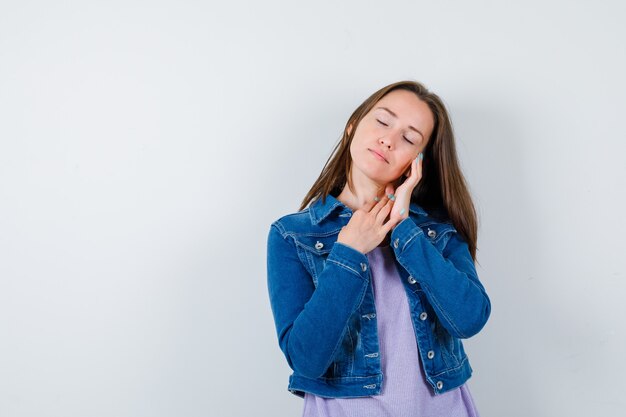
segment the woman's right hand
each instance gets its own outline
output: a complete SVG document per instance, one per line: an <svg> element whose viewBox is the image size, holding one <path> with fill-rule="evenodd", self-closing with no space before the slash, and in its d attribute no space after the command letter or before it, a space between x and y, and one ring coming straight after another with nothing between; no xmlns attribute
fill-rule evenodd
<svg viewBox="0 0 626 417"><path fill-rule="evenodd" d="M350 220L347 225L342 228L338 236L337 241L353 248L364 254L368 253L379 245L398 221L389 220L387 223L383 223L389 214L394 202L385 195L379 202L370 202L353 212Z"/></svg>

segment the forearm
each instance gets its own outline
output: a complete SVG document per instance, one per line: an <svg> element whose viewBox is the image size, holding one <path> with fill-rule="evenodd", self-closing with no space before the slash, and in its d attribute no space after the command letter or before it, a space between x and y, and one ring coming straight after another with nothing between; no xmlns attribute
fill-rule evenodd
<svg viewBox="0 0 626 417"><path fill-rule="evenodd" d="M312 277L303 269L295 251L295 247L291 250L282 243L284 251L268 253L268 287L281 350L285 355L290 366L303 375L313 378L321 376L329 366L346 332L348 320L361 304L369 281L369 264L366 256L349 246L336 242L326 260L325 268L319 276L317 287L312 289Z"/></svg>
<svg viewBox="0 0 626 417"><path fill-rule="evenodd" d="M392 234L392 242L398 261L420 285L442 324L454 337L467 338L479 332L486 322L490 314L491 306L489 298L478 278L473 261L466 244L454 233L443 252L438 251L412 219L407 218L397 225Z"/></svg>

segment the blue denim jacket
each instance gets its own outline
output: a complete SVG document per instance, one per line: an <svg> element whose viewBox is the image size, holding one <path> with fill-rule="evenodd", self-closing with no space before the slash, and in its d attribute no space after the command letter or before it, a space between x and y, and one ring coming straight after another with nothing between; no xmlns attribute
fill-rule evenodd
<svg viewBox="0 0 626 417"><path fill-rule="evenodd" d="M302 398L305 391L324 397L362 397L380 394L384 383L379 354L379 343L371 273L367 256L350 246L336 241L341 228L347 224L353 211L329 194L323 205L320 197L304 210L283 216L270 225L267 245L267 285L280 348L293 372L289 379L288 391ZM409 216L393 227L390 243L407 296L417 344L426 379L437 395L462 385L473 373L461 341L478 333L487 322L491 309L489 297L479 279L467 244L451 223L437 221L416 204L411 202Z"/></svg>

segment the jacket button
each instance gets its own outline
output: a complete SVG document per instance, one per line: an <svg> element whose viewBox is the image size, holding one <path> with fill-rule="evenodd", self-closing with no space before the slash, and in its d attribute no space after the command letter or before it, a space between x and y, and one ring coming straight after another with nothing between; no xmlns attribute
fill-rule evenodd
<svg viewBox="0 0 626 417"><path fill-rule="evenodd" d="M367 269L367 265L364 263L362 263L360 264L363 271L366 271Z"/></svg>
<svg viewBox="0 0 626 417"><path fill-rule="evenodd" d="M318 241L317 241L315 245L315 248L319 250L323 248L324 244Z"/></svg>
<svg viewBox="0 0 626 417"><path fill-rule="evenodd" d="M410 274L408 278L409 279L407 279L410 284L415 284L417 282Z"/></svg>
<svg viewBox="0 0 626 417"><path fill-rule="evenodd" d="M444 386L443 385L442 381L438 381L436 385L438 389L440 389Z"/></svg>
<svg viewBox="0 0 626 417"><path fill-rule="evenodd" d="M422 319L422 321L425 320L426 320L427 316L428 316L426 312L422 312L419 317L421 321Z"/></svg>
<svg viewBox="0 0 626 417"><path fill-rule="evenodd" d="M399 240L399 238L396 238L393 244L394 246L394 248L398 248Z"/></svg>
<svg viewBox="0 0 626 417"><path fill-rule="evenodd" d="M428 228L428 236L432 238L434 238L437 234L435 230L430 230L432 229Z"/></svg>
<svg viewBox="0 0 626 417"><path fill-rule="evenodd" d="M429 350L431 351L428 351L427 355L428 359L433 359L434 355L434 351L433 350Z"/></svg>

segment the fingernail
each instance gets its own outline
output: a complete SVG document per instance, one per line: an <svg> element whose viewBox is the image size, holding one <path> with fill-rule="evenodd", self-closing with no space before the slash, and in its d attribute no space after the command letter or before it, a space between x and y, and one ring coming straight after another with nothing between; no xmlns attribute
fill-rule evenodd
<svg viewBox="0 0 626 417"><path fill-rule="evenodd" d="M400 215L403 215L405 211L405 210L403 207L400 211Z"/></svg>
<svg viewBox="0 0 626 417"><path fill-rule="evenodd" d="M377 203L380 199L376 196L375 198L374 196L374 201L377 201Z"/></svg>
<svg viewBox="0 0 626 417"><path fill-rule="evenodd" d="M393 201L395 201L395 196L392 194L388 194L388 198Z"/></svg>
<svg viewBox="0 0 626 417"><path fill-rule="evenodd" d="M423 153L420 152L418 156L422 161L423 159Z"/></svg>

